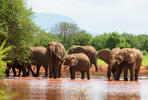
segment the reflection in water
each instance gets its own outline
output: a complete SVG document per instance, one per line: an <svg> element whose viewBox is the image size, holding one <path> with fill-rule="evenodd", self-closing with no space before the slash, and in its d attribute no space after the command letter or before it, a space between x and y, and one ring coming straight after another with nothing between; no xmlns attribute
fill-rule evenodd
<svg viewBox="0 0 148 100"><path fill-rule="evenodd" d="M121 81L123 82L108 82L107 89L107 100L119 100L120 97L120 100L140 100L140 95L139 90L140 92L140 86L139 82L125 82Z"/></svg>
<svg viewBox="0 0 148 100"><path fill-rule="evenodd" d="M19 93L19 96L13 98L12 100L142 100L147 100L148 98L147 89L148 91L148 85L147 87L148 80L141 80L138 82L127 82L119 81L121 82L113 81L109 81L87 80L82 80L76 79L78 80L63 79L59 79L53 80L55 79L34 78L28 77L30 78L21 78L5 79L2 81L6 82L4 81L8 82L9 86L10 87L12 91Z"/></svg>

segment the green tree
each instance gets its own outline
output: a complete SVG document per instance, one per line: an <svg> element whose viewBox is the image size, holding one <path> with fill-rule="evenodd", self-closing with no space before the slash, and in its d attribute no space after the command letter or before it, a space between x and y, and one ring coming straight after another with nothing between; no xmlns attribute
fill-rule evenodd
<svg viewBox="0 0 148 100"><path fill-rule="evenodd" d="M58 34L58 35L62 41L61 41L63 45L67 48L69 48L69 43L70 45L73 39L77 34L79 31L79 29L77 25L75 24L73 24L65 22L60 22L62 23L56 24L51 28L51 32L54 33Z"/></svg>
<svg viewBox="0 0 148 100"><path fill-rule="evenodd" d="M61 41L57 34L48 33L43 31L39 32L39 33L35 35L33 44L31 45L34 46L42 46L47 47L49 42L53 41L57 41L60 42Z"/></svg>
<svg viewBox="0 0 148 100"><path fill-rule="evenodd" d="M97 51L102 50L100 49L108 48L108 45L107 47L106 42L109 36L109 34L106 33L93 37L91 41L91 45L95 47Z"/></svg>
<svg viewBox="0 0 148 100"><path fill-rule="evenodd" d="M9 53L8 57L12 59L18 59L19 61L22 60L24 61L28 56L29 54L28 50L25 48L28 47L33 39L34 33L36 33L38 28L37 28L32 20L33 16L33 14L32 10L27 8L25 3L24 0L0 0L0 42L1 44L3 40L7 39L6 44L6 46L13 45L13 47L11 51Z"/></svg>
<svg viewBox="0 0 148 100"><path fill-rule="evenodd" d="M121 34L120 36L120 34L116 32L111 32L113 33L110 33L108 38L106 42L106 47L107 45L109 49L115 48L118 47L123 48L127 48L131 47L130 44L127 43L124 37L123 38Z"/></svg>
<svg viewBox="0 0 148 100"><path fill-rule="evenodd" d="M143 50L147 50L148 52L148 35L144 34L140 34L142 35L137 35L137 40L138 40L140 45L139 48L139 49Z"/></svg>
<svg viewBox="0 0 148 100"><path fill-rule="evenodd" d="M126 33L121 34L122 37L124 37L127 43L130 44L131 48L140 48L141 45L139 41L138 40L137 36L136 36L132 34Z"/></svg>
<svg viewBox="0 0 148 100"><path fill-rule="evenodd" d="M92 37L89 33L87 33L84 31L80 31L77 35L73 40L72 44L75 45L79 45L83 46L90 45L90 41Z"/></svg>

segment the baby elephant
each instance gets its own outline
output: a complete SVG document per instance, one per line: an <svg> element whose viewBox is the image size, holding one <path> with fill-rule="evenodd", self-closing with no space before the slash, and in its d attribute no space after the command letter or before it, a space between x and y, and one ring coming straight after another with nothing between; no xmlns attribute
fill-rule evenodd
<svg viewBox="0 0 148 100"><path fill-rule="evenodd" d="M84 79L84 75L86 71L88 81L90 78L89 74L90 66L90 61L88 57L83 53L73 53L75 54L70 54L64 57L65 63L64 61L64 65L70 66L70 69L71 79L75 79L75 71L80 71L82 76L81 79Z"/></svg>

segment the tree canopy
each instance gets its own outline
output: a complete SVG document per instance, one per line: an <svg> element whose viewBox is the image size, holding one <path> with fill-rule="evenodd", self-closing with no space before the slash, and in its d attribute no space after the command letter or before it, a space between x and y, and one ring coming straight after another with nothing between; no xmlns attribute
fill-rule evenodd
<svg viewBox="0 0 148 100"><path fill-rule="evenodd" d="M0 0L0 43L2 43L2 41L7 40L6 42L6 46L12 45L13 47L11 51L9 53L8 57L13 60L14 59L20 60L24 60L28 57L29 53L27 49L26 49L30 44L33 39L34 35L38 29L32 20L33 20L33 14L32 9L28 9L24 1L25 0Z"/></svg>

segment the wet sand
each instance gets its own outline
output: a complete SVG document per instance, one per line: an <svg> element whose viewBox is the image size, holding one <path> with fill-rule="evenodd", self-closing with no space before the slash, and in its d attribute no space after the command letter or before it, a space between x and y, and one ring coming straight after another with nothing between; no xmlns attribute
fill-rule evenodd
<svg viewBox="0 0 148 100"><path fill-rule="evenodd" d="M20 77L21 78L14 78L4 79L0 82L8 83L8 86L13 92L18 93L18 96L12 98L12 100L148 100L148 79L141 79L137 82L133 82L127 81L128 82L120 81L106 81L106 79L105 78L99 79L83 80L79 79L79 78L75 80L71 80L68 78L55 79L51 79L39 77L40 78L28 77L24 78Z"/></svg>

